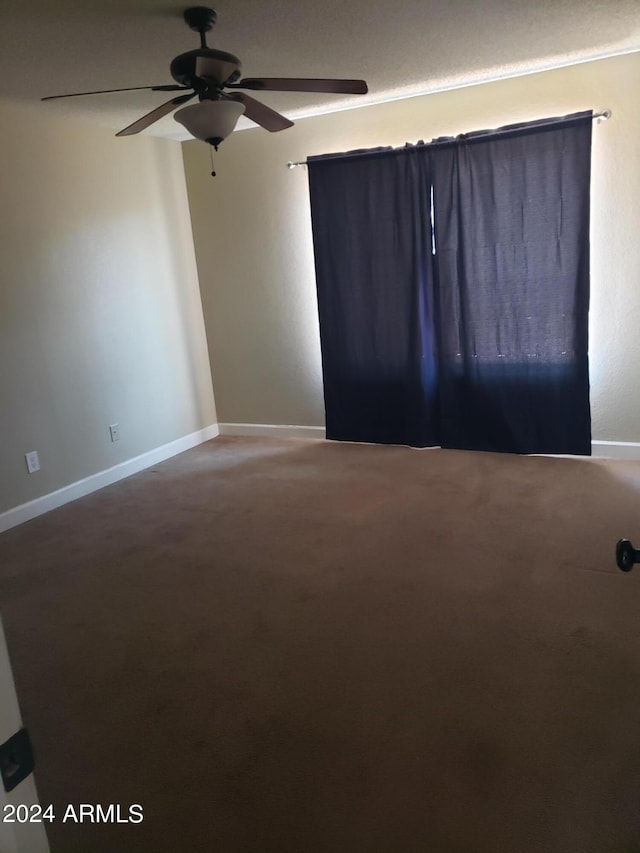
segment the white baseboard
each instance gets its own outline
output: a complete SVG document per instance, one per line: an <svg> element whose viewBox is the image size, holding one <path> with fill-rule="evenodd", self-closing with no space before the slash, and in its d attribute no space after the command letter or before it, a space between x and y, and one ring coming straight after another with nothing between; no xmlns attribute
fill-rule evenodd
<svg viewBox="0 0 640 853"><path fill-rule="evenodd" d="M609 458L633 460L640 460L640 442L606 441L592 441L592 456L598 458Z"/></svg>
<svg viewBox="0 0 640 853"><path fill-rule="evenodd" d="M219 435L256 437L299 438L309 438L322 439L326 437L325 427L314 426L261 424L233 423L219 423Z"/></svg>
<svg viewBox="0 0 640 853"><path fill-rule="evenodd" d="M107 469L70 484L60 489L13 508L0 514L0 533L74 500L85 496L97 490L123 479L216 437L219 433L218 424L213 424Z"/></svg>

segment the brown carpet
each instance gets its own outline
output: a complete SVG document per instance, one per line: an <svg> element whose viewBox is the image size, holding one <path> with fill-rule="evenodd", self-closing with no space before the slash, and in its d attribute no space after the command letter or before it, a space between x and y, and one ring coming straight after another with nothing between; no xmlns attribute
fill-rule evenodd
<svg viewBox="0 0 640 853"><path fill-rule="evenodd" d="M0 536L0 601L22 707L37 753L36 778L42 803L54 802L59 819L48 829L54 853L129 853L159 851L241 853L631 853L640 844L640 570L625 576L615 566L612 549L622 535L640 541L640 463L542 458L316 442L220 438ZM66 803L142 803L145 821L138 825L62 824Z"/></svg>

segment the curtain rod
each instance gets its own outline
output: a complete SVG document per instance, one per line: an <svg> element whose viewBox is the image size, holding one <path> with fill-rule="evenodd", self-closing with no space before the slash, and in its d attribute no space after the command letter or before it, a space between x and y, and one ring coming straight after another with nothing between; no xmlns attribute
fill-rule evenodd
<svg viewBox="0 0 640 853"><path fill-rule="evenodd" d="M607 108L592 115L592 120L597 120L602 119L604 122L612 117L612 110ZM306 159L302 161L291 161L286 164L288 169L293 169L299 167L306 167L308 164ZM535 124L537 128L544 126L544 123ZM555 124L556 120L547 122L550 125Z"/></svg>

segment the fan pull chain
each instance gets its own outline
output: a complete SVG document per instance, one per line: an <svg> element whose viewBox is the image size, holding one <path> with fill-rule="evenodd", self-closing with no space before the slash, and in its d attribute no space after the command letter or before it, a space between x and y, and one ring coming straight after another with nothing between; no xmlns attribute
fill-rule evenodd
<svg viewBox="0 0 640 853"><path fill-rule="evenodd" d="M211 167L212 171L211 172L211 176L214 177L216 176L216 173L214 169L213 156L213 146L210 145L209 149L210 153Z"/></svg>

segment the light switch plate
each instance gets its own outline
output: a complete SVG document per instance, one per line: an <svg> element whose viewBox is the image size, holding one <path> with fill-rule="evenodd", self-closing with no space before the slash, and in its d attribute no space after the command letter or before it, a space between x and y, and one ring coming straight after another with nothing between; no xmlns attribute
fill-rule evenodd
<svg viewBox="0 0 640 853"><path fill-rule="evenodd" d="M25 458L27 466L29 473L33 473L40 470L39 456L37 451L32 451L25 454Z"/></svg>

